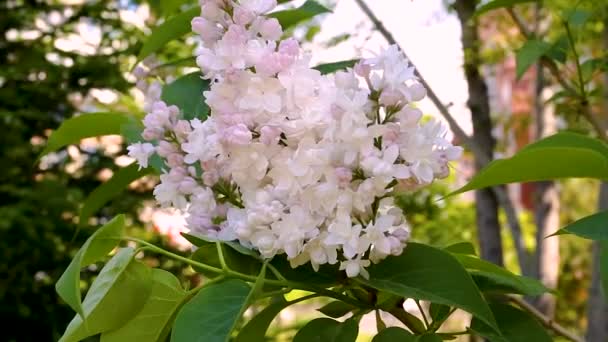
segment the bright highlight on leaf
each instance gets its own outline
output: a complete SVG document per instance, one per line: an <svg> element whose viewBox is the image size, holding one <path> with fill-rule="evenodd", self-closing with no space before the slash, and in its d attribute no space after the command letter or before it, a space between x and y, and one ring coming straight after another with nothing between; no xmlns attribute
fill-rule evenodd
<svg viewBox="0 0 608 342"><path fill-rule="evenodd" d="M117 134L121 134L121 126L129 122L129 116L121 113L85 113L66 120L62 124L56 131L52 133L48 140L46 147L40 155L39 159L49 153L54 152L70 144L76 144L85 138Z"/></svg>
<svg viewBox="0 0 608 342"><path fill-rule="evenodd" d="M512 157L493 161L474 176L468 184L449 195L457 194L472 190L509 183L524 182L569 178L585 178L608 179L608 153L606 153L606 145L594 139L573 133L560 133L539 141L526 147Z"/></svg>

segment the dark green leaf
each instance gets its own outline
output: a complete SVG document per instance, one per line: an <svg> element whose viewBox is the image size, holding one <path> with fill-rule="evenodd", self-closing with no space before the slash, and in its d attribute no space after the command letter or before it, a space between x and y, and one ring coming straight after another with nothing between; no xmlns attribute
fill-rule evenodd
<svg viewBox="0 0 608 342"><path fill-rule="evenodd" d="M538 0L492 0L482 5L477 8L474 15L478 16L490 11L502 8L507 8L519 4L524 3L535 2Z"/></svg>
<svg viewBox="0 0 608 342"><path fill-rule="evenodd" d="M517 79L521 78L526 71L544 55L550 50L552 46L546 42L534 39L526 41L524 45L516 52L516 75Z"/></svg>
<svg viewBox="0 0 608 342"><path fill-rule="evenodd" d="M203 120L208 116L209 108L204 100L203 91L209 90L210 82L201 78L200 72L194 72L189 74L182 76L171 83L164 86L162 92L161 99L169 105L176 105L182 111L184 119L189 120L196 118Z"/></svg>
<svg viewBox="0 0 608 342"><path fill-rule="evenodd" d="M278 300L268 306L263 310L252 318L241 330L236 339L236 342L254 342L263 341L267 330L273 320L283 309L292 304L291 302L287 302L281 295Z"/></svg>
<svg viewBox="0 0 608 342"><path fill-rule="evenodd" d="M574 27L579 27L584 25L592 15L593 14L588 11L584 10L580 8L574 8L566 14L566 20L568 24Z"/></svg>
<svg viewBox="0 0 608 342"><path fill-rule="evenodd" d="M115 329L123 325L137 314L145 304L150 294L152 286L151 275L151 269L140 263L132 261L135 251L131 248L123 248L108 262L92 284L82 304L84 316L77 314L68 326L60 341L64 342L79 341L87 337Z"/></svg>
<svg viewBox="0 0 608 342"><path fill-rule="evenodd" d="M318 65L313 68L321 72L321 74L328 74L333 73L337 71L344 70L348 68L352 68L359 60L357 59L353 59L355 60L349 60L337 62L322 64Z"/></svg>
<svg viewBox="0 0 608 342"><path fill-rule="evenodd" d="M221 242L238 252L245 255L251 256L257 259L260 259L260 256L255 250L247 248L243 246L237 242L233 241L226 242ZM216 241L199 236L192 235L187 233L180 233L183 237L195 246L199 247L206 244L213 243Z"/></svg>
<svg viewBox="0 0 608 342"><path fill-rule="evenodd" d="M360 281L371 287L384 291L390 292L403 297L429 301L441 304L457 307L469 312L491 326L496 327L495 321L487 304L470 276L460 263L448 252L425 245L410 242L400 256L390 256L382 262L369 267L370 280L360 279ZM438 279L449 279L449 281L438 281Z"/></svg>
<svg viewBox="0 0 608 342"><path fill-rule="evenodd" d="M159 26L153 29L151 34L146 39L138 55L138 61L139 61L163 48L167 43L175 39L178 39L190 32L191 32L191 20L200 14L200 7L196 7L169 18Z"/></svg>
<svg viewBox="0 0 608 342"><path fill-rule="evenodd" d="M544 54L548 57L558 62L563 63L566 61L567 55L569 48L569 44L568 39L566 35L562 35L562 36L553 43L552 42L550 49Z"/></svg>
<svg viewBox="0 0 608 342"><path fill-rule="evenodd" d="M429 310L430 315L432 319L432 325L438 328L450 315L451 311L451 307L450 307L446 305L434 303L431 303Z"/></svg>
<svg viewBox="0 0 608 342"><path fill-rule="evenodd" d="M96 188L86 199L81 209L79 218L81 226L82 225L86 224L91 216L93 214L111 200L122 193L130 183L154 171L150 168L139 170L137 163L133 163L126 167L122 168L115 172L111 179L110 179Z"/></svg>
<svg viewBox="0 0 608 342"><path fill-rule="evenodd" d="M143 131L144 127L141 119L133 117L129 117L127 122L121 125L120 131L120 135L125 139L126 143L131 144L143 141L141 135Z"/></svg>
<svg viewBox="0 0 608 342"><path fill-rule="evenodd" d="M242 254L224 244L221 245L225 262L230 269L249 275L259 275L263 263L259 260L250 256ZM217 248L215 242L200 245L191 257L192 259L217 268L221 268L221 264L219 258ZM215 277L219 275L216 273L210 272L194 267L196 271L208 277Z"/></svg>
<svg viewBox="0 0 608 342"><path fill-rule="evenodd" d="M404 342L416 342L416 337L409 332L401 328L395 327L390 327L381 331L373 338L372 342L397 342L395 341Z"/></svg>
<svg viewBox="0 0 608 342"><path fill-rule="evenodd" d="M465 254L472 255L476 255L475 247L471 243L467 242L459 242L461 243L456 243L442 248L446 251L453 253Z"/></svg>
<svg viewBox="0 0 608 342"><path fill-rule="evenodd" d="M542 283L535 279L516 275L505 269L494 264L470 255L460 254L454 254L460 263L476 278L487 278L490 282L482 282L485 286L481 290L488 291L507 292L533 296L537 296L549 291ZM499 285L495 287L488 285Z"/></svg>
<svg viewBox="0 0 608 342"><path fill-rule="evenodd" d="M345 278L345 274L339 270L337 265L330 265L326 264L319 267L319 272L315 271L309 263L293 268L291 266L285 255L277 255L272 259L271 264L287 279L293 281L306 283L322 287L328 287L336 285L339 281L341 279Z"/></svg>
<svg viewBox="0 0 608 342"><path fill-rule="evenodd" d="M178 309L186 298L188 294L184 290L176 277L169 272L159 269L152 269L152 286L151 293L147 301L137 315L117 329L101 334L101 342L143 341L156 342L164 342L168 336L173 320Z"/></svg>
<svg viewBox="0 0 608 342"><path fill-rule="evenodd" d="M61 126L49 137L46 147L40 155L39 158L49 153L56 151L65 146L78 143L84 138L108 135L117 134L121 134L121 126L129 122L129 117L121 113L86 113L71 118L63 122Z"/></svg>
<svg viewBox="0 0 608 342"><path fill-rule="evenodd" d="M432 333L428 333L417 337L416 342L442 342L443 340L440 335Z"/></svg>
<svg viewBox="0 0 608 342"><path fill-rule="evenodd" d="M339 318L344 316L356 308L356 307L341 301L332 301L317 310L325 315L334 318Z"/></svg>
<svg viewBox="0 0 608 342"><path fill-rule="evenodd" d="M105 225L98 229L83 245L55 285L56 291L61 298L75 311L82 316L84 315L83 309L81 304L80 283L80 272L81 268L101 260L112 250L116 247L122 237L124 229L124 215L119 215Z"/></svg>
<svg viewBox="0 0 608 342"><path fill-rule="evenodd" d="M301 22L305 20L310 19L317 15L331 12L331 11L317 2L312 0L307 0L303 5L295 9L291 9L282 11L275 12L268 15L270 17L276 18L280 23L284 30L296 25Z"/></svg>
<svg viewBox="0 0 608 342"><path fill-rule="evenodd" d="M531 316L527 313L512 306L504 304L491 304L490 306L497 320L502 336L498 334L484 323L476 318L473 318L470 329L477 334L486 338L493 342L548 342L553 341L544 328Z"/></svg>
<svg viewBox="0 0 608 342"><path fill-rule="evenodd" d="M561 229L553 235L572 234L588 239L602 241L608 241L608 211L603 211L580 219L572 223Z"/></svg>
<svg viewBox="0 0 608 342"><path fill-rule="evenodd" d="M493 161L478 173L467 185L449 195L453 195L468 191L507 183L537 181L565 178L593 178L604 179L608 178L608 154L604 153L606 145L596 139L584 137L578 134L566 133L560 133L539 141L526 147L510 158Z"/></svg>
<svg viewBox="0 0 608 342"><path fill-rule="evenodd" d="M172 332L171 342L224 342L228 341L232 329L239 318L244 306L246 306L251 287L241 280L233 279L205 286L186 304L182 307L176 317Z"/></svg>
<svg viewBox="0 0 608 342"><path fill-rule="evenodd" d="M328 318L319 318L308 322L295 336L292 342L352 342L356 341L358 334L358 322L352 319L350 319L342 323Z"/></svg>

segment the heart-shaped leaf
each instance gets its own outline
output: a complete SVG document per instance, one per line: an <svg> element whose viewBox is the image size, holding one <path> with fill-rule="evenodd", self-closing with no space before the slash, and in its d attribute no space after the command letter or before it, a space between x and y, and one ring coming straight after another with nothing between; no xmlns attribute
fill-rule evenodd
<svg viewBox="0 0 608 342"><path fill-rule="evenodd" d="M77 314L68 326L59 342L66 342L79 341L87 337L118 328L135 316L142 309L150 294L152 286L151 275L151 269L140 263L132 261L135 251L131 248L123 248L106 264L91 286L82 304L83 316Z"/></svg>
<svg viewBox="0 0 608 342"><path fill-rule="evenodd" d="M75 311L82 316L84 315L81 302L80 286L80 272L81 268L101 260L112 250L116 247L122 237L124 229L124 215L119 215L105 225L98 229L84 244L74 257L69 265L55 285L56 291L61 298Z"/></svg>
<svg viewBox="0 0 608 342"><path fill-rule="evenodd" d="M152 269L152 287L150 295L143 307L137 314L137 315L116 330L106 332L101 335L101 342L143 341L156 342L164 342L169 334L172 323L179 308L187 297L187 293L182 287L177 278L169 272L159 269Z"/></svg>

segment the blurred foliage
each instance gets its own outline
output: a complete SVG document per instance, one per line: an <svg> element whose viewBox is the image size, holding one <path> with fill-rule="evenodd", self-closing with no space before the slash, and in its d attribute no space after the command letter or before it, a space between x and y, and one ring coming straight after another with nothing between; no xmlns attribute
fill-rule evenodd
<svg viewBox="0 0 608 342"><path fill-rule="evenodd" d="M61 303L55 292L54 284L78 249L95 228L85 226L77 235L77 215L81 202L100 182L100 170L117 168L113 159L121 152L110 149L70 147L69 153L63 151L44 160L42 169L35 164L50 131L81 108L99 105L91 95L91 90L107 88L126 93L132 85L124 77L129 59L137 50L142 32L137 28L120 20L118 1L88 1L78 5L63 5L59 2L27 1L0 1L0 119L2 130L0 137L0 163L3 167L0 178L0 319L3 323L2 341L56 341L73 315L72 309ZM135 220L137 208L148 194L144 188L129 191L103 210L97 219L101 222L122 211ZM58 43L62 40L77 39L83 31L90 33L99 28L99 40L84 41L86 52L72 50ZM97 271L94 267L85 270L85 279L91 279ZM155 237L148 233L141 232L148 239ZM164 264L170 269L182 266Z"/></svg>

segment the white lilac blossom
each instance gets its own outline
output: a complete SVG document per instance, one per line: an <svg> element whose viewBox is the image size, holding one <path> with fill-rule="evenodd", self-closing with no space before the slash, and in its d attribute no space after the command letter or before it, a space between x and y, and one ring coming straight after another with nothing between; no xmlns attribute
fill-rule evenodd
<svg viewBox="0 0 608 342"><path fill-rule="evenodd" d="M268 258L284 254L294 267L308 263L316 270L323 264L335 264L350 277L367 276L366 267L389 256L401 254L409 237L410 228L391 198L396 187L414 189L449 175L448 163L458 158L463 150L446 139L447 130L441 123L431 120L421 123L422 113L414 104L425 96L425 90L415 77L414 70L396 46L390 46L374 58L361 60L354 68L324 76L309 66L310 57L304 54L295 39L280 40L282 30L278 20L264 16L276 6L276 0L201 0L202 16L192 19L192 30L199 35L202 45L197 51L197 63L204 77L212 80L212 87L203 94L211 113L206 120L182 120L179 109L160 100L160 83L137 83L146 93L143 139L147 142L131 145L128 152L143 167L147 167L149 157L155 152L166 164L154 194L160 205L185 211L187 225L191 232L211 239L234 240ZM145 77L145 72L137 69L138 76Z"/></svg>

